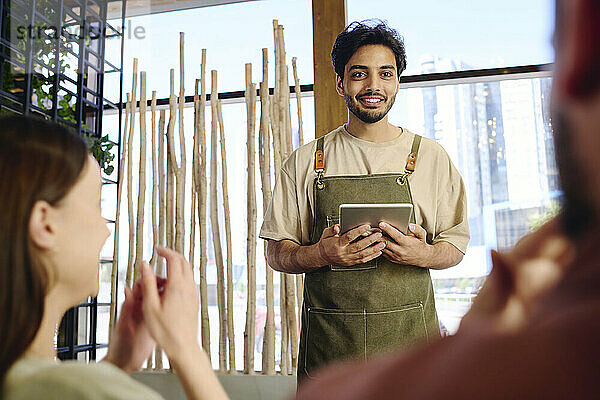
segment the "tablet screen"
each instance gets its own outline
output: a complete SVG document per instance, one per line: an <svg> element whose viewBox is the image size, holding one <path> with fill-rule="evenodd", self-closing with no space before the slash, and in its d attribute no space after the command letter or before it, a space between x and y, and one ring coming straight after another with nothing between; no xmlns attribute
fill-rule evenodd
<svg viewBox="0 0 600 400"><path fill-rule="evenodd" d="M393 203L389 204L341 204L339 208L340 218L341 234L361 225L368 224L376 228L381 221L386 222L405 234L407 234L411 216L413 209L413 205L409 203Z"/></svg>

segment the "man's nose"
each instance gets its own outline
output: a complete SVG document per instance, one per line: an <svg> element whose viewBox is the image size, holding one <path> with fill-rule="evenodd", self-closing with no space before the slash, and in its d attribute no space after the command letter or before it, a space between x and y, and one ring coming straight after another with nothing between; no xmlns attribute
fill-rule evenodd
<svg viewBox="0 0 600 400"><path fill-rule="evenodd" d="M369 75L366 81L366 89L373 91L380 91L381 87L381 81L380 77L376 74L369 74Z"/></svg>

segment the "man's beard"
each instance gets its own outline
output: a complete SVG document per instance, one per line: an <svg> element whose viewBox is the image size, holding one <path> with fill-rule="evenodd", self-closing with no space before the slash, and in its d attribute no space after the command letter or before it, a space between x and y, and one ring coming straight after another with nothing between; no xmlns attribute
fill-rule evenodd
<svg viewBox="0 0 600 400"><path fill-rule="evenodd" d="M344 92L344 99L350 112L358 118L365 123L374 123L378 122L386 116L393 105L395 101L395 96L392 97L387 106L383 111L379 112L375 110L365 110L361 109L358 100L350 96ZM388 99L386 97L386 102Z"/></svg>
<svg viewBox="0 0 600 400"><path fill-rule="evenodd" d="M554 142L556 161L559 172L561 187L563 192L562 219L563 226L567 234L577 236L585 233L593 227L597 218L590 186L588 175L582 171L575 154L571 128L567 117L559 111L554 110L552 119L554 127Z"/></svg>

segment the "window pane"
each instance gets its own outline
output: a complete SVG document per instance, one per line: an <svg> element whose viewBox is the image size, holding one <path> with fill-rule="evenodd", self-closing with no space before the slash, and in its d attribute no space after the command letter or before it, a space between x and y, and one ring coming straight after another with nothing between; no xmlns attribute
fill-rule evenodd
<svg viewBox="0 0 600 400"><path fill-rule="evenodd" d="M466 255L458 266L440 271L431 271L435 286L439 317L450 332L454 332L462 316L467 310L473 297L491 268L490 249L507 249L539 222L548 209L555 209L559 193L558 174L554 160L551 121L548 108L551 78L532 78L405 89L400 90L394 107L390 113L390 120L440 143L448 153L464 179L468 198L468 213L471 238Z"/></svg>
<svg viewBox="0 0 600 400"><path fill-rule="evenodd" d="M158 98L166 98L169 94L169 68L175 68L177 94L179 89L179 32L185 32L185 59L186 69L185 82L186 94L193 95L195 79L199 77L201 61L201 49L207 48L207 74L209 83L211 69L219 70L219 92L236 91L245 89L245 63L252 63L254 82L258 81L262 75L262 48L269 48L270 78L270 87L273 87L274 77L272 71L273 61L273 19L277 19L284 28L286 52L291 75L291 57L298 57L298 73L302 83L313 83L312 20L310 2L302 0L266 0L231 4L215 7L207 7L128 18L125 23L124 91L130 91L133 57L139 58L139 70L148 71L148 86L157 91ZM118 81L104 87L107 92L118 93ZM107 51L120 52L119 46L107 46ZM106 58L115 59L116 55L112 54ZM110 21L111 25L120 24L116 21Z"/></svg>
<svg viewBox="0 0 600 400"><path fill-rule="evenodd" d="M234 303L234 322L237 370L243 370L243 337L245 328L247 291L246 246L247 232L247 149L246 106L243 100L222 104L226 145L228 192L231 226ZM207 268L208 302L211 336L211 357L214 368L218 368L219 322L216 291L217 275L209 210L207 213ZM265 307L265 262L263 241L257 237L256 265L257 285L257 316L255 328L256 339L255 352L255 368L260 372L262 363L261 349ZM191 171L192 161L194 109L186 106L184 113L187 161L185 221L186 258L188 257L191 210L190 206L192 178ZM147 136L146 195L144 241L144 259L149 260L152 253L151 198L152 183L150 110L147 115ZM130 238L128 232L126 186L122 194L119 245L119 289L122 294L126 275L127 255ZM224 262L227 258L223 206L221 152L219 144L217 155L217 180L220 228L220 233ZM312 96L302 97L304 143L314 139L314 104ZM139 149L139 110L137 111L133 147L133 208L135 214L137 209L138 174L139 154L135 149ZM256 145L255 171L257 210L257 235L261 225L263 212L261 182L258 157L258 145ZM210 185L211 141L211 111L208 103L205 114L208 166L206 184ZM290 103L294 148L298 143L298 120L295 96L293 94ZM276 321L279 321L279 274L274 272L275 311ZM110 274L107 270L102 273L101 291L103 296L110 296ZM105 197L102 204L104 213L115 209L116 195ZM118 122L116 114L105 114L103 123L107 130ZM114 236L110 236L101 253L107 257L112 253ZM194 266L197 276L199 265L199 235L197 230ZM98 330L103 336L108 328L108 319L99 320ZM260 122L260 103L257 101L256 130L256 141L258 144L258 130ZM276 352L280 351L280 329L277 323ZM176 141L175 148L179 151L177 126L175 132ZM271 165L272 181L274 185L274 171ZM206 208L210 210L210 196Z"/></svg>
<svg viewBox="0 0 600 400"><path fill-rule="evenodd" d="M380 0L365 7L365 2L358 0L347 0L348 22L373 18L377 18L387 21L390 27L398 30L405 40L407 55L407 69L404 75L413 75L431 72L438 72L548 63L553 61L554 55L550 42L554 17L554 0L530 0L525 2L518 0L509 0L501 2L486 0L477 1L463 0L432 0L412 1Z"/></svg>

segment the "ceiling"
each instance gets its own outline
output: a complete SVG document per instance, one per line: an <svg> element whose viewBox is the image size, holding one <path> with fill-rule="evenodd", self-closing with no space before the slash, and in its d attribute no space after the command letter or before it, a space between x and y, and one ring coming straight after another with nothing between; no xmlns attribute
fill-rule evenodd
<svg viewBox="0 0 600 400"><path fill-rule="evenodd" d="M258 1L256 0L126 0L126 17L131 17L180 10L195 8L205 7L250 1ZM113 19L121 17L122 10L121 1L108 2L108 14L107 19Z"/></svg>

